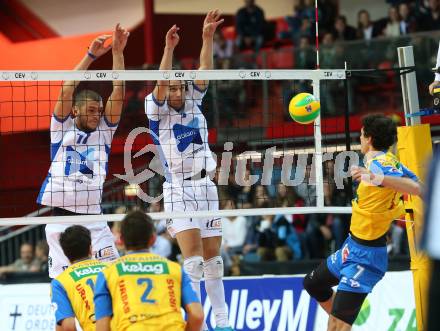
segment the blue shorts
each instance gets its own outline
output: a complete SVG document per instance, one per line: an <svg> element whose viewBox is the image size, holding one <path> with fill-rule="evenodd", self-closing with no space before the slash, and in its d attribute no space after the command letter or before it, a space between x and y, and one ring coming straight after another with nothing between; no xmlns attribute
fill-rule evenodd
<svg viewBox="0 0 440 331"><path fill-rule="evenodd" d="M386 246L378 247L373 247L362 245L353 240L350 235L344 243L343 247L327 258L327 266L331 273L339 279L338 290L360 293L370 293L375 285L383 278L388 266L388 259Z"/></svg>

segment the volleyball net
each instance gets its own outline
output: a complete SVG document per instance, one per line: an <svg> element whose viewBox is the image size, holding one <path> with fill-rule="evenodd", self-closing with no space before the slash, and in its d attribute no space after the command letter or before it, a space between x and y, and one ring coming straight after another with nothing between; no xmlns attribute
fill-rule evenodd
<svg viewBox="0 0 440 331"><path fill-rule="evenodd" d="M1 143L3 151L0 209L2 225L58 223L85 223L97 221L118 221L127 209L138 208L148 211L153 218L162 219L188 217L187 211L163 212L162 189L169 173L184 180L188 174L181 163L169 164L173 148L183 153L189 148L191 153L197 153L197 149L206 149L205 140L215 162L206 176L210 176L217 187L220 210L202 210L191 212L191 217L213 217L310 214L346 214L352 212L349 206L353 195L353 184L350 180L350 166L360 164L358 135L360 119L349 114L347 107L346 70L264 70L158 71L129 70L124 71L6 71L0 73L0 115ZM154 89L157 80L166 85L172 81L185 82L186 102L195 103L204 117L193 116L172 108L165 140L156 136L157 123L145 114L145 109L158 101L147 97ZM69 105L85 91L95 91L100 97L100 117L96 128L98 135L94 139L93 130L81 130L73 110L67 118L53 118L53 112L60 92L65 81L74 81L76 88ZM294 122L289 116L288 105L291 98L299 92L312 93L321 103L320 115L313 124L302 125ZM118 124L109 122L106 115L112 105L109 101L114 81L124 83L123 110ZM51 205L82 213L95 215L50 218ZM209 80L208 91L202 96L194 94L194 81ZM46 187L49 176L52 188ZM72 134L68 140L59 138ZM21 217L30 213L35 217ZM187 115L193 119L188 122Z"/></svg>

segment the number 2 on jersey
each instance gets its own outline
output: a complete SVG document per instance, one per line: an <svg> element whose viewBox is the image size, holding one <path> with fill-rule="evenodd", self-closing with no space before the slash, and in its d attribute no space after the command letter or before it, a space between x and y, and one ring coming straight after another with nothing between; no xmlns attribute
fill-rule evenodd
<svg viewBox="0 0 440 331"><path fill-rule="evenodd" d="M151 291L153 288L153 283L151 279L147 278L140 278L137 280L137 284L139 285L143 285L141 284L146 283L146 288L143 294L140 299L141 299L141 302L146 303L154 304L157 301L153 299L148 299L149 294L150 296Z"/></svg>

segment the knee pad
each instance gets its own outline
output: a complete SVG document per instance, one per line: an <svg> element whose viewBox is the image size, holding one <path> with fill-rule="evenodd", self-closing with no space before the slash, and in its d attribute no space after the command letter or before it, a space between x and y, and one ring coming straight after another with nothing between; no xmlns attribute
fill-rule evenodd
<svg viewBox="0 0 440 331"><path fill-rule="evenodd" d="M319 302L324 302L328 300L332 297L333 293L333 292L332 288L315 280L314 277L314 271L312 271L312 272L306 275L303 281L303 285L304 289L308 292L310 296L314 298Z"/></svg>
<svg viewBox="0 0 440 331"><path fill-rule="evenodd" d="M190 278L192 282L200 282L201 279L203 275L203 258L200 256L193 256L184 260L183 264L183 268Z"/></svg>
<svg viewBox="0 0 440 331"><path fill-rule="evenodd" d="M216 256L208 260L203 263L203 267L205 278L205 280L222 278L224 274L224 269L223 260L221 256Z"/></svg>

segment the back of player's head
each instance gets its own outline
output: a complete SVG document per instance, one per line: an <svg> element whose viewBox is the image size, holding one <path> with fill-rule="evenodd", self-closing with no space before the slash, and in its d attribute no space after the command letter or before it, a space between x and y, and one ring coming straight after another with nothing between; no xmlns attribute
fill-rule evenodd
<svg viewBox="0 0 440 331"><path fill-rule="evenodd" d="M68 228L60 234L59 240L60 244L65 255L71 262L89 257L90 256L91 240L91 234L89 230L83 226L79 225L75 225Z"/></svg>
<svg viewBox="0 0 440 331"><path fill-rule="evenodd" d="M121 228L121 237L124 243L125 248L129 250L139 250L148 248L153 244L152 239L155 233L155 228L154 223L150 216L145 213L141 211L134 211L127 214L122 221Z"/></svg>
<svg viewBox="0 0 440 331"><path fill-rule="evenodd" d="M101 108L102 106L102 99L100 95L96 92L88 89L85 89L80 91L75 94L74 99L73 105L76 106L80 107L84 105L87 101L95 101L99 103Z"/></svg>
<svg viewBox="0 0 440 331"><path fill-rule="evenodd" d="M397 128L396 124L392 119L381 114L372 114L362 118L362 124L365 137L371 137L372 145L375 150L383 151L388 149L396 142L397 138Z"/></svg>

